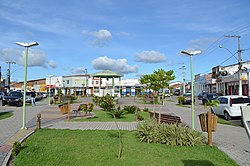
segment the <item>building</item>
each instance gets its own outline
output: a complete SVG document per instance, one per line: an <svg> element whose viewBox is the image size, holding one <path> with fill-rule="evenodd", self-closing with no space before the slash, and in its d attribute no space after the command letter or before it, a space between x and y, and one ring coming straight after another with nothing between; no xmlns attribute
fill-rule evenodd
<svg viewBox="0 0 250 166"><path fill-rule="evenodd" d="M26 86L26 90L30 91L33 87L35 90L35 91L40 92L46 92L46 87L45 78L41 78L43 79L39 79L31 80L27 81ZM23 81L21 82L11 82L10 86L10 90L16 91L14 90L21 90L22 92L23 88Z"/></svg>
<svg viewBox="0 0 250 166"><path fill-rule="evenodd" d="M212 73L203 75L199 74L198 73L195 77L194 89L195 93L195 96L204 91L211 93L220 93L224 95L228 95L239 94L239 73L238 75L239 68L239 64L231 64L233 65L223 66L217 66L212 68ZM247 61L242 63L242 71L241 75L242 85L242 95L249 96L249 77L250 61Z"/></svg>

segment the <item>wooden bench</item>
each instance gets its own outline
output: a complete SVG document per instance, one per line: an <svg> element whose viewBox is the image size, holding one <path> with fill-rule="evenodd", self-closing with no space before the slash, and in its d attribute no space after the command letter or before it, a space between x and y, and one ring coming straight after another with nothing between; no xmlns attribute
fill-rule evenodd
<svg viewBox="0 0 250 166"><path fill-rule="evenodd" d="M69 111L69 105L67 104L62 104L58 105L59 108L61 113L64 114L68 113Z"/></svg>
<svg viewBox="0 0 250 166"><path fill-rule="evenodd" d="M85 104L80 104L78 107L78 109L74 110L71 111L77 116L82 110L81 106L82 108L82 105L87 105Z"/></svg>
<svg viewBox="0 0 250 166"><path fill-rule="evenodd" d="M150 117L153 118L153 117L157 119L157 121L159 121L161 123L173 124L177 124L181 123L181 121L180 117L175 115L176 114L170 113L161 113L159 117L159 113L153 112L148 112L150 113ZM159 119L160 116L160 121Z"/></svg>

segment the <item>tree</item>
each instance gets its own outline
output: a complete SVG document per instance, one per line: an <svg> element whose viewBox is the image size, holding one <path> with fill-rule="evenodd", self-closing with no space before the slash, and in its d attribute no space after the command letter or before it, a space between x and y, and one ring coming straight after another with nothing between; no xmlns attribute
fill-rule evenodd
<svg viewBox="0 0 250 166"><path fill-rule="evenodd" d="M209 108L212 112L212 107L218 107L219 101L217 100L209 100L205 103L204 107L206 110L209 106Z"/></svg>
<svg viewBox="0 0 250 166"><path fill-rule="evenodd" d="M163 69L157 69L159 70L155 71L151 74L147 74L142 76L139 80L140 83L145 85L147 89L150 89L156 92L158 92L162 89L170 87L169 86L169 81L174 80L175 78L174 74L173 76L174 71L172 70L166 71Z"/></svg>

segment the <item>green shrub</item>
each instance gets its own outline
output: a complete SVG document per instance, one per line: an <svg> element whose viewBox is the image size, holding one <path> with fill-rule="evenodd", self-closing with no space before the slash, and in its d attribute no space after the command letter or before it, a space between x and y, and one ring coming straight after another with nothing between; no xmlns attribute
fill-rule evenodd
<svg viewBox="0 0 250 166"><path fill-rule="evenodd" d="M119 118L117 119L121 118L122 118L122 117L126 112L125 111L120 109L120 105L117 109L112 109L110 112L106 113L110 115L114 118Z"/></svg>
<svg viewBox="0 0 250 166"><path fill-rule="evenodd" d="M137 117L138 115L138 120L140 121L144 120L144 117L142 115L138 114Z"/></svg>
<svg viewBox="0 0 250 166"><path fill-rule="evenodd" d="M101 104L100 103L100 97L96 96L93 95L92 98L93 96L92 101L97 105Z"/></svg>
<svg viewBox="0 0 250 166"><path fill-rule="evenodd" d="M129 106L124 106L123 108L127 113L132 114L133 114L137 111L138 111L139 108L138 107L134 105L129 105L131 106L127 105Z"/></svg>
<svg viewBox="0 0 250 166"><path fill-rule="evenodd" d="M183 104L186 100L187 99L183 96L179 96L177 99L179 104Z"/></svg>
<svg viewBox="0 0 250 166"><path fill-rule="evenodd" d="M152 118L152 119L144 121L140 123L137 129L137 136L141 142L156 143L165 144L175 146L193 146L203 144L204 140L205 142L205 137L203 136L201 132L198 132L187 127L181 125L171 124L167 124L161 123L163 124L158 124L156 120Z"/></svg>
<svg viewBox="0 0 250 166"><path fill-rule="evenodd" d="M149 112L149 108L146 107L141 110L144 112Z"/></svg>
<svg viewBox="0 0 250 166"><path fill-rule="evenodd" d="M114 101L114 97L113 97L109 95L106 95L102 97L94 96L92 100L93 100L94 103L104 109L104 111L109 111L115 108L116 102Z"/></svg>
<svg viewBox="0 0 250 166"><path fill-rule="evenodd" d="M70 96L70 100L77 100L79 98L76 96Z"/></svg>
<svg viewBox="0 0 250 166"><path fill-rule="evenodd" d="M85 114L92 112L93 112L94 106L94 104L92 103L88 103L86 104L82 104L81 107L81 111L85 112Z"/></svg>
<svg viewBox="0 0 250 166"><path fill-rule="evenodd" d="M13 145L12 154L15 158L21 150L22 148L22 146L20 142L15 142Z"/></svg>

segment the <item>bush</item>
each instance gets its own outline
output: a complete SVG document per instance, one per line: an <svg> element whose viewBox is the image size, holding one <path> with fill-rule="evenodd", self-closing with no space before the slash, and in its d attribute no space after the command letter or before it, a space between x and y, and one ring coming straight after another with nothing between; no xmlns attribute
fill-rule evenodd
<svg viewBox="0 0 250 166"><path fill-rule="evenodd" d="M94 104L92 103L88 103L86 104L82 104L81 107L81 111L85 112L85 116L87 113L93 112L94 106Z"/></svg>
<svg viewBox="0 0 250 166"><path fill-rule="evenodd" d="M140 110L137 106L133 105L129 106L128 104L128 106L124 106L123 108L126 112L130 114L134 114L136 111L140 111Z"/></svg>
<svg viewBox="0 0 250 166"><path fill-rule="evenodd" d="M119 118L117 119L121 118L122 118L122 117L125 113L125 111L120 109L120 105L117 109L114 109L107 113L110 115L114 118Z"/></svg>
<svg viewBox="0 0 250 166"><path fill-rule="evenodd" d="M77 100L79 98L76 96L70 96L70 100Z"/></svg>
<svg viewBox="0 0 250 166"><path fill-rule="evenodd" d="M138 120L140 121L144 120L144 117L138 113L137 117L138 115Z"/></svg>
<svg viewBox="0 0 250 166"><path fill-rule="evenodd" d="M187 99L183 96L179 96L177 99L179 104L183 104L186 100Z"/></svg>
<svg viewBox="0 0 250 166"><path fill-rule="evenodd" d="M149 108L146 107L141 110L144 112L149 112Z"/></svg>
<svg viewBox="0 0 250 166"><path fill-rule="evenodd" d="M184 126L172 124L170 125L162 123L163 124L158 124L156 120L154 119L149 119L151 120L147 120L140 123L137 130L137 136L141 142L156 143L164 144L169 145L176 146L190 146L201 145L205 141L205 137L201 133Z"/></svg>
<svg viewBox="0 0 250 166"><path fill-rule="evenodd" d="M92 99L94 103L104 109L104 111L109 111L113 109L114 109L114 108L116 104L114 100L114 97L110 96L111 95L107 95L102 97L94 96L94 98Z"/></svg>
<svg viewBox="0 0 250 166"><path fill-rule="evenodd" d="M15 157L18 155L22 148L22 146L20 142L15 142L13 145L12 155Z"/></svg>

